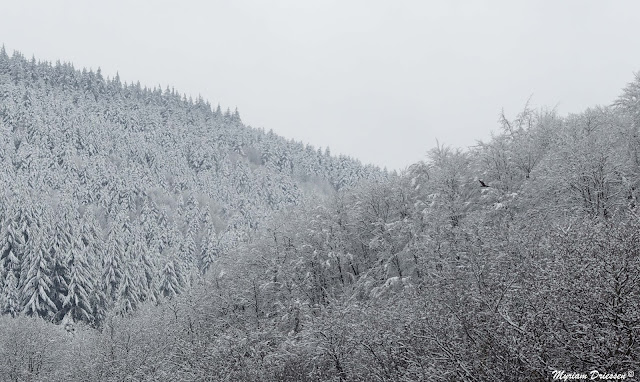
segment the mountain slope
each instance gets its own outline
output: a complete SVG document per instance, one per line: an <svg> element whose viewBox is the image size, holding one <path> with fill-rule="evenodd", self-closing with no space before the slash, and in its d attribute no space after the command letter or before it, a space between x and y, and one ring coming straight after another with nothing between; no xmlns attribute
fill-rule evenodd
<svg viewBox="0 0 640 382"><path fill-rule="evenodd" d="M238 114L214 112L203 102L189 103L169 91L146 91L109 81L97 81L99 91L87 90L67 78L92 78L67 66L43 67L31 80L25 79L29 63L18 56L3 66L2 151L3 180L1 273L0 372L10 380L95 380L256 381L547 381L589 371L599 379L632 379L640 360L640 216L638 212L640 177L640 75L613 105L562 117L551 111L526 109L512 120L502 115L500 134L465 151L439 146L400 176L388 175L241 125Z"/></svg>
<svg viewBox="0 0 640 382"><path fill-rule="evenodd" d="M10 58L3 48L0 52L0 165L3 188L1 208L3 280L10 271L15 275L7 295L17 288L20 299L10 307L19 311L29 304L34 306L26 313L58 320L74 310L67 301L75 278L82 273L87 289L80 303L90 307L83 319L92 321L105 310L118 306L127 311L141 302L178 292L187 285L197 269L204 272L216 254L242 242L274 212L298 204L306 197L320 197L357 183L360 178L384 176L378 169L346 157L334 157L325 152L243 125L237 112L214 110L203 99L189 100L172 90L150 89L120 83L119 77L107 81L97 72L76 70L69 64L28 61L16 52ZM44 263L37 280L25 278L35 259ZM85 269L74 273L80 262ZM43 259L34 257L41 248ZM75 261L76 251L83 260Z"/></svg>

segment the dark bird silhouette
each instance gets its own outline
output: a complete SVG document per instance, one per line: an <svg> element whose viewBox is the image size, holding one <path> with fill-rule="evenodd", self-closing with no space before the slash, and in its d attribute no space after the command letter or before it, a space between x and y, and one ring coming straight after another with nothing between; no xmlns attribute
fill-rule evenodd
<svg viewBox="0 0 640 382"><path fill-rule="evenodd" d="M483 187L490 187L481 180L478 180L480 183L482 188Z"/></svg>

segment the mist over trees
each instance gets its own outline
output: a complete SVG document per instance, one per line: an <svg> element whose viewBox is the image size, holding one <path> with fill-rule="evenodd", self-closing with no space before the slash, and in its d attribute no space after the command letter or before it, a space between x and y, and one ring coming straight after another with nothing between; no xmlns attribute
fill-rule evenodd
<svg viewBox="0 0 640 382"><path fill-rule="evenodd" d="M553 110L525 108L514 117L501 113L497 135L466 150L437 145L425 160L396 175L243 125L237 112L222 112L201 99L188 100L169 89L146 89L64 64L41 63L0 51L0 159L2 181L0 275L0 372L7 380L194 381L419 381L552 380L552 371L627 373L640 365L640 218L637 207L640 172L640 76L634 79L611 106L595 107L578 114L560 116Z"/></svg>

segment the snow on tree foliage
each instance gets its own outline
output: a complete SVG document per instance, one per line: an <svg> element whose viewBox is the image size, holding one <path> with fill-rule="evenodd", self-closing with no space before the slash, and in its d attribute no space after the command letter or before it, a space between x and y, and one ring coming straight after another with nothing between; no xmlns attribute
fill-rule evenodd
<svg viewBox="0 0 640 382"><path fill-rule="evenodd" d="M177 268L174 260L169 260L162 271L161 280L160 291L162 295L167 298L173 297L180 293L181 285L181 276Z"/></svg>
<svg viewBox="0 0 640 382"><path fill-rule="evenodd" d="M20 311L20 306L18 284L18 279L13 268L14 263L10 263L9 267L5 272L1 262L0 265L0 276L4 279L0 296L0 312L3 314L8 314L14 318Z"/></svg>
<svg viewBox="0 0 640 382"><path fill-rule="evenodd" d="M38 316L51 319L57 312L57 307L52 297L54 297L53 283L51 277L53 262L46 242L41 238L37 236L31 240L27 254L25 256L22 267L27 270L23 283L22 292L22 298L25 314L31 316Z"/></svg>
<svg viewBox="0 0 640 382"><path fill-rule="evenodd" d="M94 291L94 286L93 282L94 278L92 268L87 260L88 248L80 243L78 240L74 240L73 245L71 245L65 260L68 271L69 278L66 295L62 299L61 315L68 321L76 322L78 321L93 322L93 311L91 297Z"/></svg>
<svg viewBox="0 0 640 382"><path fill-rule="evenodd" d="M124 266L125 243L121 233L122 227L119 221L115 221L112 225L106 240L107 241L106 250L102 266L103 271L102 276L102 281L103 289L106 295L111 301L115 301L117 298L117 292L119 288L122 277L122 269Z"/></svg>
<svg viewBox="0 0 640 382"><path fill-rule="evenodd" d="M53 320L101 322L111 308L127 312L145 301L157 301L159 296L177 294L188 284L185 277L202 271L202 253L213 254L206 232L218 232L220 237L235 238L247 237L245 230L255 231L268 216L333 189L353 187L360 179L352 176L354 166L360 168L361 177L380 176L378 169L362 167L356 160L328 156L314 149L244 125L237 110L224 113L199 97L195 102L172 89L144 88L139 84L123 84L118 75L106 80L100 70L76 70L71 64L58 62L54 64L26 58L17 52L10 56L3 48L0 52L0 175L5 185L0 212L0 259L4 268L1 282L5 312L24 312ZM169 275L163 278L168 262L172 262L178 283ZM206 262L207 269L216 256L211 255ZM202 215L209 215L203 226ZM15 279L7 276L10 269Z"/></svg>
<svg viewBox="0 0 640 382"><path fill-rule="evenodd" d="M101 71L77 71L70 65L41 63L0 50L0 238L0 368L6 380L84 380L88 374L102 380L202 380L331 381L550 380L554 369L632 371L640 362L640 220L637 207L640 187L640 75L612 107L599 107L563 118L548 110L523 110L513 120L500 116L501 133L465 151L439 145L403 174L387 174L371 167L243 125L238 112L213 110L199 98L195 103L170 88L146 89L103 78ZM78 321L100 330L84 330ZM53 326L37 317L65 325Z"/></svg>

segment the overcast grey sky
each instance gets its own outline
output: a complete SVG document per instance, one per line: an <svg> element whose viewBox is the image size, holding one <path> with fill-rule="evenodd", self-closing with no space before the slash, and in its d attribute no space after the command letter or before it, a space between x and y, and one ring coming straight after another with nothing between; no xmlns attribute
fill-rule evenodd
<svg viewBox="0 0 640 382"><path fill-rule="evenodd" d="M77 68L101 68L105 76L119 73L123 81L140 81L144 86L169 85L186 94L200 95L224 108L237 106L245 123L318 146L330 146L333 153L344 153L392 169L401 169L421 159L437 140L450 146L467 147L497 131L497 120L502 106L510 117L520 111L531 94L533 106L556 106L561 113L578 112L587 107L612 102L640 68L638 37L640 1L372 1L338 0L206 1L24 1L4 1L0 11L0 40L10 52L15 49L41 60L73 61Z"/></svg>

